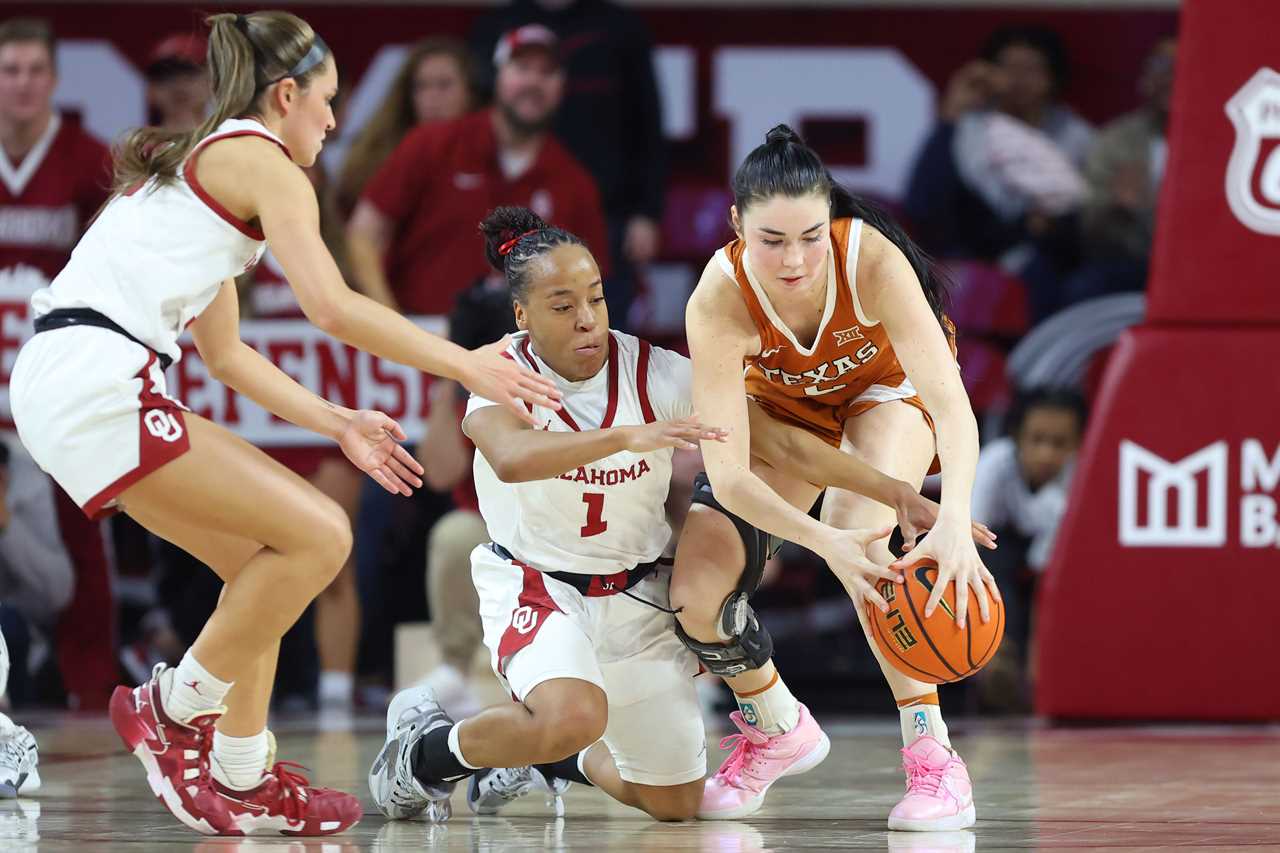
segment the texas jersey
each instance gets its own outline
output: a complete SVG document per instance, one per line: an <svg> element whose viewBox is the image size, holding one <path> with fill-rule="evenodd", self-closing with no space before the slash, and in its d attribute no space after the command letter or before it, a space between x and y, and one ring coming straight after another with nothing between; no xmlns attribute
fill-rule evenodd
<svg viewBox="0 0 1280 853"><path fill-rule="evenodd" d="M160 186L154 179L112 199L77 244L68 263L49 287L39 291L31 298L36 317L60 308L89 308L104 314L153 350L177 360L182 355L177 341L184 328L213 301L223 281L253 268L267 247L261 228L237 218L201 187L194 166L201 151L216 140L245 135L262 136L284 149L284 143L254 119L229 119L196 146L173 182Z"/></svg>
<svg viewBox="0 0 1280 853"><path fill-rule="evenodd" d="M806 345L801 343L777 313L764 288L751 270L745 243L736 239L714 255L723 272L737 284L760 338L760 353L744 359L747 394L774 417L800 425L835 445L840 443L844 420L878 404L900 399L925 411L894 352L883 325L866 319L858 298L856 277L862 220L845 218L831 221L826 301L815 338Z"/></svg>
<svg viewBox="0 0 1280 853"><path fill-rule="evenodd" d="M670 484L672 448L642 453L623 451L544 480L503 484L481 452L475 453L474 474L480 509L493 541L507 548L518 559L540 570L610 575L659 558L671 535L664 506ZM535 406L531 409L543 431L567 432L641 424L686 417L692 413L690 363L685 357L617 331L610 334L610 351L604 368L588 380L573 383L556 374L537 354L526 332L514 335L508 353L516 363L551 378L564 395L560 411ZM468 404L467 415L496 403L473 396Z"/></svg>

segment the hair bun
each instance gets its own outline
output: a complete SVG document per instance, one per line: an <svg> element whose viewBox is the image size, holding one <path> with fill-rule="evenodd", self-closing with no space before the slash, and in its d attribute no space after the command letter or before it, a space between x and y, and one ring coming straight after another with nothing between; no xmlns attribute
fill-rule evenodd
<svg viewBox="0 0 1280 853"><path fill-rule="evenodd" d="M765 144L784 144L789 143L802 144L802 140L788 124L778 124L767 133L765 139Z"/></svg>

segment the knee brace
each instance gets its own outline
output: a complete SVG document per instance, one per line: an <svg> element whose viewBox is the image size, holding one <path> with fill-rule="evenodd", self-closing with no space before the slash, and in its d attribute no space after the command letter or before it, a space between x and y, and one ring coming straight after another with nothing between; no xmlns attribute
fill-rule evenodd
<svg viewBox="0 0 1280 853"><path fill-rule="evenodd" d="M735 590L749 596L754 593L762 580L765 562L779 550L784 540L760 530L724 508L715 497L708 476L703 472L695 477L691 503L710 507L726 517L734 524L744 544L746 558L743 573Z"/></svg>
<svg viewBox="0 0 1280 853"><path fill-rule="evenodd" d="M762 667L773 655L773 643L770 635L760 622L749 603L747 593L736 591L726 598L717 622L717 631L722 643L703 643L689 636L676 620L676 634L682 642L700 661L707 670L719 676L731 676Z"/></svg>

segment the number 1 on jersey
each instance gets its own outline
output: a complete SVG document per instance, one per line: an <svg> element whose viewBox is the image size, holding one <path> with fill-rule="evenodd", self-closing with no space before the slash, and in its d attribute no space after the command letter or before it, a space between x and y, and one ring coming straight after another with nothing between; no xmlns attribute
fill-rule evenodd
<svg viewBox="0 0 1280 853"><path fill-rule="evenodd" d="M580 530L580 535L585 538L603 533L607 530L608 523L602 518L605 493L588 493L583 494L582 499L587 505L587 522Z"/></svg>

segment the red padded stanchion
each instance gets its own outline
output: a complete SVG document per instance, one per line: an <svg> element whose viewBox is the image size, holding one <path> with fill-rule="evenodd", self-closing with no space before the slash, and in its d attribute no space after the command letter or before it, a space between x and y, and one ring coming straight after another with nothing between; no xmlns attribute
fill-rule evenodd
<svg viewBox="0 0 1280 853"><path fill-rule="evenodd" d="M1161 202L1146 324L1123 337L1111 360L1080 459L1071 502L1044 580L1037 624L1037 711L1056 717L1196 719L1280 719L1280 331L1280 57L1273 34L1280 28L1280 4L1269 0L1184 0L1169 156Z"/></svg>

